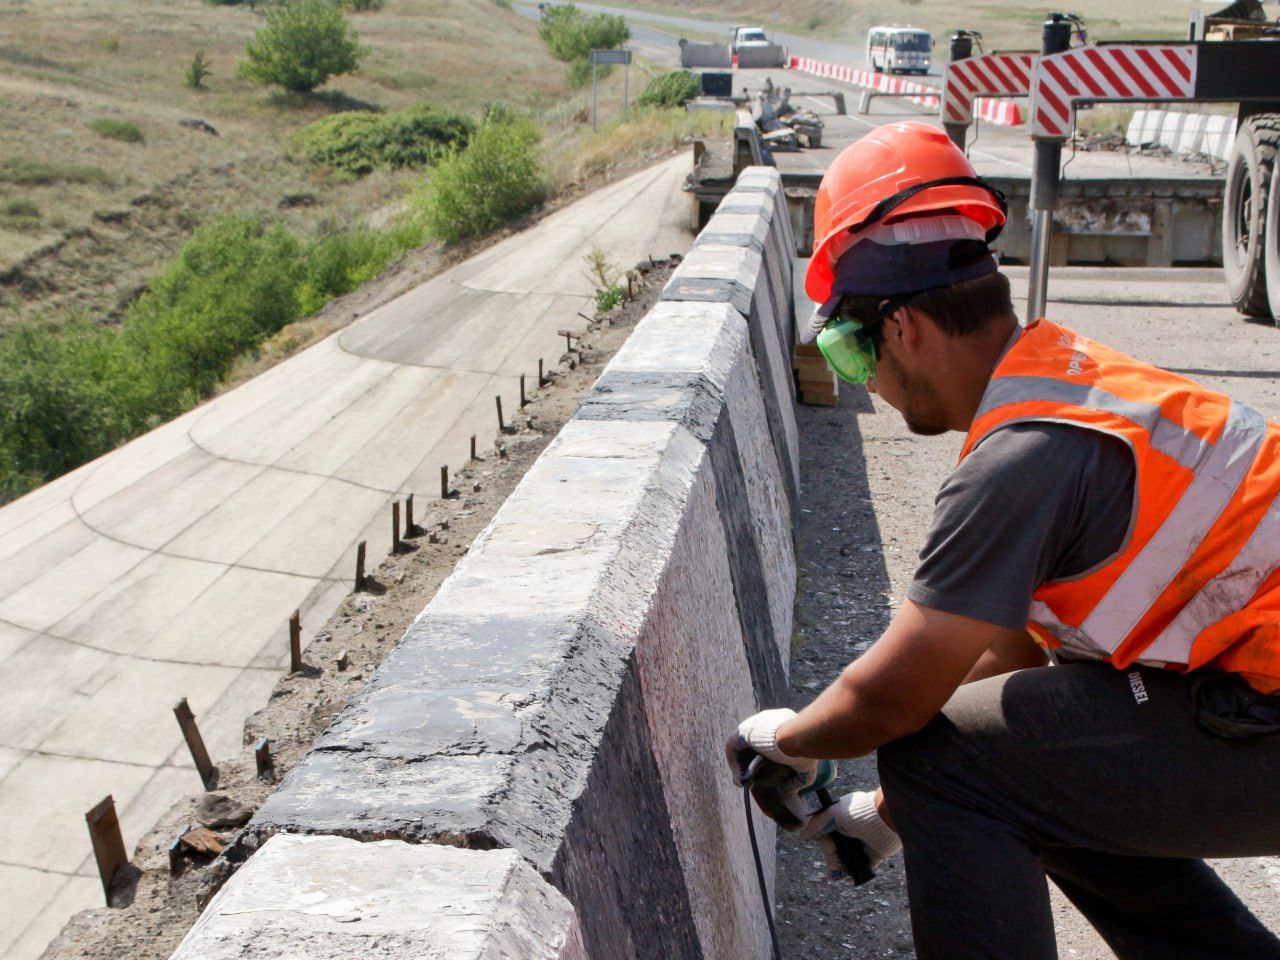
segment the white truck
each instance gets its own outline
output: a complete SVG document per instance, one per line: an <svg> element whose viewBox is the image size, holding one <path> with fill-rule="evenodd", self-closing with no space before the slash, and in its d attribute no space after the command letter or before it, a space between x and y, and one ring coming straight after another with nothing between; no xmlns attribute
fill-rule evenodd
<svg viewBox="0 0 1280 960"><path fill-rule="evenodd" d="M787 66L787 52L784 47L771 41L765 30L761 27L741 25L734 28L732 36L731 51L736 58L738 66L742 68L771 68Z"/></svg>
<svg viewBox="0 0 1280 960"><path fill-rule="evenodd" d="M873 26L867 34L867 60L874 72L927 74L931 66L932 36L927 30L901 25Z"/></svg>

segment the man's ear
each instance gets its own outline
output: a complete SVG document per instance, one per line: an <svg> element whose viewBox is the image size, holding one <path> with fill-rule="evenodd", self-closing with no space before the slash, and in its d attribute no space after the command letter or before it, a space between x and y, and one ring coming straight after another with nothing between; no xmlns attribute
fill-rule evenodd
<svg viewBox="0 0 1280 960"><path fill-rule="evenodd" d="M897 308L890 316L898 323L897 338L904 349L909 353L913 353L920 349L923 330L923 315L909 306L904 305Z"/></svg>

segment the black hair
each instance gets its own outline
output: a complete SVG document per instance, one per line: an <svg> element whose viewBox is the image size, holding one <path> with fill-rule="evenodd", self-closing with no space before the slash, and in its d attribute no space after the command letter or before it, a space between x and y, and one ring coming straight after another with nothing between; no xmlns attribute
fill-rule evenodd
<svg viewBox="0 0 1280 960"><path fill-rule="evenodd" d="M980 332L994 322L1014 315L1009 281L1005 275L997 271L977 278L916 293L888 298L876 296L844 296L839 309L840 318L858 320L871 334L879 347L879 327L886 316L903 305L927 315L949 336L962 337Z"/></svg>

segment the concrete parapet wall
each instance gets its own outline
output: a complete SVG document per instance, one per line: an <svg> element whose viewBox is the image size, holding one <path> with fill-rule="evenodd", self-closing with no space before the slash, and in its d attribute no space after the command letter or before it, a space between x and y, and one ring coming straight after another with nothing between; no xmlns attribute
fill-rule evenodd
<svg viewBox="0 0 1280 960"><path fill-rule="evenodd" d="M253 866L233 876L200 923L221 930L244 884L261 884L280 870L267 855L289 835L331 835L306 858L315 878L345 869L354 849L377 860L379 845L347 846L335 837L455 845L469 858L494 847L514 851L572 904L585 952L596 958L764 958L769 946L738 792L724 770L722 742L741 716L785 699L795 586L792 532L799 469L788 349L791 335L790 226L776 169L748 169L656 305L609 364L578 413L543 454L381 667L253 818L231 853ZM243 958L283 956L245 936ZM533 949L476 956L579 956ZM772 829L762 828L766 868L772 876ZM270 904L241 919L248 924L268 923ZM429 909L420 919L425 930L435 922Z"/></svg>

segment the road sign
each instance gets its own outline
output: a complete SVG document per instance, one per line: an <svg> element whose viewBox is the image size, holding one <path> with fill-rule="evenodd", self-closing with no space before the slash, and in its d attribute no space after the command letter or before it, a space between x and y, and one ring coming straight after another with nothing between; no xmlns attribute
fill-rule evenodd
<svg viewBox="0 0 1280 960"><path fill-rule="evenodd" d="M592 107L591 111L593 131L598 129L597 108L597 87L598 67L604 65L624 65L624 121L627 116L629 96L629 66L631 62L631 51L626 49L592 49L589 56L592 69Z"/></svg>
<svg viewBox="0 0 1280 960"><path fill-rule="evenodd" d="M592 49L590 53L590 62L594 65L626 65L631 63L631 51L626 49Z"/></svg>

